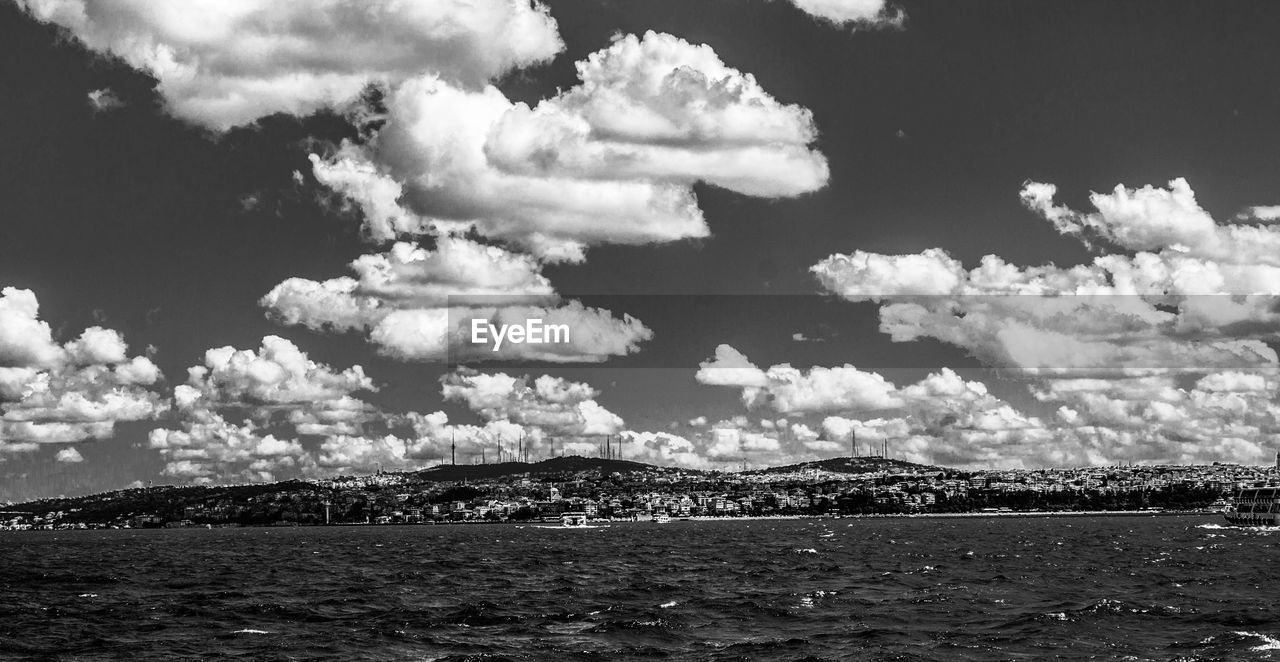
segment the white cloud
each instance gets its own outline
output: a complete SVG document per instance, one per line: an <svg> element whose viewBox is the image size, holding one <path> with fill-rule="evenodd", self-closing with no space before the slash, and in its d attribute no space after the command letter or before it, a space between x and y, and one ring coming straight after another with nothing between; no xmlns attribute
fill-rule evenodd
<svg viewBox="0 0 1280 662"><path fill-rule="evenodd" d="M124 102L109 88L101 88L90 91L87 96L90 107L96 112L106 112L125 106Z"/></svg>
<svg viewBox="0 0 1280 662"><path fill-rule="evenodd" d="M1110 194L1092 193L1089 199L1097 211L1083 214L1054 203L1056 188L1053 184L1027 183L1022 193L1023 203L1052 222L1060 232L1079 236L1086 240L1097 238L1123 248L1139 251L1166 251L1218 262L1223 264L1280 266L1280 228L1264 225L1219 224L1198 204L1193 190L1184 178L1175 178L1163 189L1146 186L1140 189L1131 189L1119 184Z"/></svg>
<svg viewBox="0 0 1280 662"><path fill-rule="evenodd" d="M275 336L266 336L258 350L239 350L229 346L206 350L204 365L189 369L189 385L197 389L212 402L259 402L265 405L314 403L337 400L358 391L374 391L377 387L358 364L341 372L314 361L288 340Z"/></svg>
<svg viewBox="0 0 1280 662"><path fill-rule="evenodd" d="M460 238L443 237L431 252L402 241L385 254L361 256L350 265L357 278L341 277L322 282L293 278L278 285L260 301L272 317L286 324L299 324L315 330L364 332L381 353L404 360L427 361L447 359L472 361L517 359L560 362L596 362L637 351L639 344L653 335L640 321L626 315L617 319L610 312L571 301L563 305L533 258ZM524 323L537 318L547 325L564 325L569 329L568 342L547 344L504 343L495 353L490 346L475 346L471 341L472 319L482 319L495 326Z"/></svg>
<svg viewBox="0 0 1280 662"><path fill-rule="evenodd" d="M703 384L741 388L743 401L747 406L768 406L781 413L886 409L901 406L901 401L894 396L895 386L876 373L864 372L851 365L828 368L819 366L806 371L794 368L788 364L780 364L763 371L750 362L745 355L728 345L723 344L717 347L715 359L701 363L695 378Z"/></svg>
<svg viewBox="0 0 1280 662"><path fill-rule="evenodd" d="M199 485L228 480L269 481L283 478L419 468L450 459L455 450L460 462L478 461L483 453L491 460L512 459L521 443L534 461L546 457L553 445L562 451L575 440L594 445L599 436L616 434L623 429L623 420L594 401L599 392L588 385L548 376L531 379L460 371L442 379L444 398L463 401L483 419L482 425L453 425L444 412L392 414L381 410L354 395L374 387L359 365L342 371L312 360L286 340L267 336L258 350L212 349L207 352L205 365L191 368L189 382L174 388L174 401L179 412L178 429L152 430L148 443L166 460L165 474ZM317 446L302 442L303 436L321 437Z"/></svg>
<svg viewBox="0 0 1280 662"><path fill-rule="evenodd" d="M531 108L517 102L491 129L485 145L486 156L502 171L520 175L597 180L633 180L684 183L702 181L747 195L771 197L797 195L821 188L829 177L825 159L807 146L817 138L810 111L798 106L781 104L763 90L751 75L726 66L709 46L692 44L674 36L649 32L642 38L630 35L616 39L611 46L577 63L580 84Z"/></svg>
<svg viewBox="0 0 1280 662"><path fill-rule="evenodd" d="M1237 220L1248 221L1253 221L1261 223L1268 223L1280 221L1280 206L1276 205L1252 206L1237 215Z"/></svg>
<svg viewBox="0 0 1280 662"><path fill-rule="evenodd" d="M341 330L372 326L392 310L446 307L450 297L474 297L491 306L507 301L554 300L555 292L535 261L528 256L454 237L442 237L432 251L404 242L395 243L387 253L360 256L349 265L357 278L344 277L318 282L294 278L279 285L263 298L261 303L286 323Z"/></svg>
<svg viewBox="0 0 1280 662"><path fill-rule="evenodd" d="M896 407L901 404L894 394L895 386L877 373L862 371L849 364L829 368L816 366L806 371L794 368L787 363L770 367L766 372L768 383L764 387L744 389L743 398L751 406L766 404L781 413L863 410L871 411Z"/></svg>
<svg viewBox="0 0 1280 662"><path fill-rule="evenodd" d="M638 351L640 343L652 338L652 332L638 320L628 315L616 319L609 311L585 306L575 300L561 306L506 306L495 308L422 309L397 311L388 314L370 331L370 338L382 353L402 360L429 361L449 358L455 361L520 360L554 362L601 362L613 356L622 356ZM564 343L531 344L504 343L496 352L491 346L471 344L472 319L484 320L496 327L504 325L524 325L528 320L541 319L544 325L563 325L569 329L569 341Z"/></svg>
<svg viewBox="0 0 1280 662"><path fill-rule="evenodd" d="M1273 389L1276 385L1269 381L1266 374L1250 374L1238 372L1220 372L1207 375L1198 380L1196 384L1196 390L1219 392L1225 391L1236 392L1261 392Z"/></svg>
<svg viewBox="0 0 1280 662"><path fill-rule="evenodd" d="M321 467L338 473L363 472L379 468L386 470L400 469L418 464L409 457L411 450L411 443L392 435L369 438L364 437L338 436L327 439L322 443L317 462Z"/></svg>
<svg viewBox="0 0 1280 662"><path fill-rule="evenodd" d="M108 363L121 363L125 361L127 348L122 336L116 331L99 327L92 327L85 330L77 340L67 344L66 349L70 360L75 363L85 365Z"/></svg>
<svg viewBox="0 0 1280 662"><path fill-rule="evenodd" d="M1167 189L1117 187L1113 193L1091 197L1098 212L1084 215L1053 203L1053 185L1029 183L1022 192L1024 203L1066 233L1100 240L1139 252L1132 254L1103 254L1085 265L1018 267L990 254L969 272L943 251L933 248L916 255L887 256L861 252L831 255L812 268L823 287L852 301L887 300L881 311L881 329L900 342L929 336L964 348L990 365L1031 370L1206 370L1259 367L1276 363L1276 353L1266 344L1280 320L1270 301L1280 290L1280 270L1273 255L1280 246L1280 230L1271 226L1219 225L1200 208L1185 181L1176 179Z"/></svg>
<svg viewBox="0 0 1280 662"><path fill-rule="evenodd" d="M0 291L0 364L14 366L47 367L62 361L63 351L53 340L49 324L38 319L39 305L35 294L28 290L7 287Z"/></svg>
<svg viewBox="0 0 1280 662"><path fill-rule="evenodd" d="M768 383L768 378L762 370L748 360L746 356L728 344L717 345L713 359L701 363L695 377L699 383L719 386L762 387Z"/></svg>
<svg viewBox="0 0 1280 662"><path fill-rule="evenodd" d="M362 230L368 239L375 242L388 242L399 236L419 236L440 228L402 207L399 202L405 188L397 181L380 171L374 163L365 160L359 148L347 143L332 159L324 160L314 153L309 155L313 173L319 182L340 194L350 203L359 208L363 217Z"/></svg>
<svg viewBox="0 0 1280 662"><path fill-rule="evenodd" d="M298 436L323 436L326 452L336 456L347 440L360 438L370 425L386 429L390 417L355 395L378 390L359 364L341 371L313 360L287 339L267 335L258 349L239 350L229 346L207 350L203 365L189 367L187 383L175 386L173 396L180 429L155 429L149 435L150 447L157 450L166 461L165 473L198 484L233 478L251 481L271 481L287 476L316 475L322 471L316 455L305 448Z"/></svg>
<svg viewBox="0 0 1280 662"><path fill-rule="evenodd" d="M957 291L965 277L962 265L940 249L928 249L917 255L882 255L859 250L850 255L836 254L825 259L813 267L812 271L826 289L851 300L878 299L884 296L908 294L922 296L951 294Z"/></svg>
<svg viewBox="0 0 1280 662"><path fill-rule="evenodd" d="M930 337L963 348L989 366L1016 369L1033 378L1032 395L1059 412L1047 422L1003 405L941 419L978 453L946 452L943 457L997 459L997 451L1024 464L1084 464L1134 459L1166 462L1267 461L1266 445L1280 427L1272 395L1278 359L1270 344L1280 338L1274 298L1280 291L1280 228L1216 222L1198 203L1187 181L1175 178L1166 189L1117 187L1109 193L1091 195L1094 212L1080 213L1054 202L1054 185L1030 182L1022 189L1022 202L1062 232L1104 249L1113 245L1124 252L1104 253L1082 265L1019 267L990 254L970 271L940 249L899 256L864 253L831 256L812 267L823 287L852 301L880 301L881 329L898 342Z"/></svg>
<svg viewBox="0 0 1280 662"><path fill-rule="evenodd" d="M221 415L209 409L200 409L187 413L181 430L158 428L149 433L149 447L159 451L166 461L163 474L196 484L207 484L236 479L253 482L268 482L282 478L284 474L296 474L310 466L314 461L298 441L278 439L247 419L241 424L230 423Z"/></svg>
<svg viewBox="0 0 1280 662"><path fill-rule="evenodd" d="M618 434L625 424L620 417L604 408L595 399L600 393L588 384L545 375L531 381L526 377L517 377L501 373L486 374L468 370L459 370L442 377L442 393L445 399L461 401L488 422L505 421L527 428L538 428L542 433L557 437L588 437Z"/></svg>
<svg viewBox="0 0 1280 662"><path fill-rule="evenodd" d="M1078 420L1067 426L1024 413L991 393L981 381L966 380L947 367L905 387L898 387L878 374L861 371L851 366L800 370L783 363L763 371L768 382L763 386L723 383L742 390L744 405L785 413L789 418L760 420L757 425L740 416L716 424L706 442L696 446L696 452L714 462L726 463L747 454L752 464L784 464L848 454L856 434L859 452L879 454L885 441L893 457L921 463L968 467L979 466L1023 467L1068 463L1103 456L1089 450L1073 428L1083 425ZM824 416L810 425L814 415Z"/></svg>
<svg viewBox="0 0 1280 662"><path fill-rule="evenodd" d="M582 261L590 244L647 244L708 236L708 229L690 186L699 180L749 195L769 197L792 196L822 188L828 178L826 160L809 146L817 136L808 110L779 102L762 90L753 77L725 65L710 48L651 31L642 38L627 36L578 63L580 84L532 107L510 101L495 88L465 89L431 74L406 81L388 96L386 124L367 146L347 145L330 159L315 161L316 177L346 195L364 211L366 234L375 239L426 232L458 232L471 227L482 235L521 246L546 261Z"/></svg>
<svg viewBox="0 0 1280 662"><path fill-rule="evenodd" d="M902 25L905 16L901 9L891 5L885 0L789 0L796 6L807 13L821 19L840 25L852 25L860 27L897 27Z"/></svg>
<svg viewBox="0 0 1280 662"><path fill-rule="evenodd" d="M563 48L555 23L544 6L524 0L435 0L428 2L313 0L279 3L262 0L186 0L174 3L139 0L18 0L38 20L59 24L96 51L109 53L156 77L170 110L178 117L215 129L224 129L279 112L301 115L354 101L368 84L393 84L423 72L432 72L465 86L476 87L512 69L549 60Z"/></svg>
<svg viewBox="0 0 1280 662"><path fill-rule="evenodd" d="M36 443L60 443L112 437L116 422L150 420L168 409L160 395L149 388L161 378L158 368L147 357L128 357L125 339L115 330L91 327L74 340L60 346L53 338L48 323L38 318L39 305L35 294L27 290L8 288L0 290L0 451L30 450Z"/></svg>
<svg viewBox="0 0 1280 662"><path fill-rule="evenodd" d="M60 463L67 463L71 464L80 463L84 461L83 457L75 447L69 447L58 451L55 457L55 460Z"/></svg>
<svg viewBox="0 0 1280 662"><path fill-rule="evenodd" d="M694 443L684 437L664 432L640 432L627 430L621 433L626 441L622 451L624 459L664 466L698 469L710 468L710 463L706 457L698 451Z"/></svg>

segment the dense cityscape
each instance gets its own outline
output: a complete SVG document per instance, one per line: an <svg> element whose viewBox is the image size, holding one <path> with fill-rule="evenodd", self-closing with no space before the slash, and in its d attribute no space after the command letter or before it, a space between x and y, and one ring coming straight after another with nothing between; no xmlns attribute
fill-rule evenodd
<svg viewBox="0 0 1280 662"><path fill-rule="evenodd" d="M442 466L416 472L234 486L146 487L75 498L49 499L0 507L0 530L298 525L492 523L558 519L563 512L578 511L598 520L645 520L660 512L675 518L892 515L960 513L1036 513L1122 511L1203 511L1220 509L1237 488L1280 483L1280 469L1226 464L1203 466L1121 466L1063 469L967 471L925 466L883 458L841 458L748 472L691 471L609 459L562 457L536 463Z"/></svg>

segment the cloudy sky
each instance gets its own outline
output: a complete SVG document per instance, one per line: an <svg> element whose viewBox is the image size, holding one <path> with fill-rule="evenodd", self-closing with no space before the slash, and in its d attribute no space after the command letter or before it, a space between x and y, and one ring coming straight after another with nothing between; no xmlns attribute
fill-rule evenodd
<svg viewBox="0 0 1280 662"><path fill-rule="evenodd" d="M593 454L607 438L629 459L700 468L761 467L883 448L906 460L973 468L1272 461L1280 442L1275 343L1280 320L1280 84L1276 3L1179 1L583 0L306 1L6 0L0 3L0 174L0 500L82 493L135 485L262 481L431 466L447 457L451 441L465 463L512 452ZM569 344L468 351L462 340L472 317L508 324L535 317L570 326Z"/></svg>

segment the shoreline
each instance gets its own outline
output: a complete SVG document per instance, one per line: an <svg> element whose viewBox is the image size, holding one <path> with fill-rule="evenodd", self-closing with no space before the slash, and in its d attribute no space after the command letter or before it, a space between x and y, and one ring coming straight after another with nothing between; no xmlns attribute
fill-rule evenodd
<svg viewBox="0 0 1280 662"><path fill-rule="evenodd" d="M687 518L674 518L668 523L689 522L733 522L756 521L917 519L1040 518L1135 517L1162 517L1221 516L1220 512L1188 511L1125 511L1027 511L1005 512L925 513L865 514L843 515L782 515L733 517L691 516ZM456 521L409 523L338 522L326 524L308 524L286 523L255 525L226 524L167 527L116 528L108 527L83 527L14 529L0 528L0 533L31 531L49 531L108 530L131 531L166 530L208 530L232 528L312 528L367 527L468 526L489 525L545 526L553 523L534 520L520 521ZM656 523L646 519L637 520L623 519L615 520L599 519L589 523L602 526L634 524L649 525Z"/></svg>

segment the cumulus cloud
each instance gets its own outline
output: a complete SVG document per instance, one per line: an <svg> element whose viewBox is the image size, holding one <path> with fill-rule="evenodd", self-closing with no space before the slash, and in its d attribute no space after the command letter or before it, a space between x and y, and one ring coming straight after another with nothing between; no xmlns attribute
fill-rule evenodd
<svg viewBox="0 0 1280 662"><path fill-rule="evenodd" d="M467 89L433 74L405 81L387 97L386 124L367 145L347 145L330 159L316 160L316 177L345 195L364 211L366 233L376 241L407 233L476 231L485 236L517 245L548 261L582 261L588 245L657 243L708 236L708 229L690 186L702 181L748 195L768 197L794 196L821 188L829 177L825 158L809 146L817 138L810 111L774 100L751 76L726 65L709 47L651 31L642 37L626 36L577 64L580 84L533 106L512 102L495 88Z"/></svg>
<svg viewBox="0 0 1280 662"><path fill-rule="evenodd" d="M55 455L55 460L60 463L74 464L83 462L84 458L75 447L69 447L61 450Z"/></svg>
<svg viewBox="0 0 1280 662"><path fill-rule="evenodd" d="M269 482L290 474L296 475L310 467L314 461L297 439L279 439L248 419L239 424L227 421L220 413L208 408L185 409L182 430L158 428L149 433L149 447L160 452L166 461L162 474L195 484L207 484L237 479L249 482Z"/></svg>
<svg viewBox="0 0 1280 662"><path fill-rule="evenodd" d="M36 19L60 25L95 51L112 55L154 76L173 115L220 131L278 112L300 115L353 102L369 84L391 85L424 72L432 72L456 84L475 88L512 69L547 61L563 48L555 22L543 5L522 0L443 0L427 2L312 0L293 2L198 0L170 3L141 0L18 0Z"/></svg>
<svg viewBox="0 0 1280 662"><path fill-rule="evenodd" d="M150 420L168 409L162 397L150 388L162 378L159 370L149 358L141 356L129 357L126 342L118 331L95 326L84 330L78 337L61 345L55 341L48 323L39 318L39 304L34 292L6 287L0 291L0 451L32 450L37 443L61 443L112 437L116 422Z"/></svg>
<svg viewBox="0 0 1280 662"><path fill-rule="evenodd" d="M323 403L338 400L357 391L372 391L377 389L358 364L341 372L314 361L288 340L275 336L266 336L258 350L239 350L229 346L206 350L204 365L190 368L188 386L198 390L201 397L213 402L229 402L248 401L260 403L264 406Z"/></svg>
<svg viewBox="0 0 1280 662"><path fill-rule="evenodd" d="M517 359L558 362L596 362L637 351L640 342L650 339L653 333L632 316L614 317L610 312L571 301L563 304L533 258L457 237L442 237L433 251L402 242L396 243L388 253L362 256L349 265L357 277L342 277L320 282L293 277L276 286L260 301L271 317L285 324L302 325L317 331L364 332L381 353L404 360L427 361L447 359L472 361ZM567 342L539 344L506 343L498 347L471 343L473 319L495 326L522 324L536 318L546 325L563 325L569 330Z"/></svg>
<svg viewBox="0 0 1280 662"><path fill-rule="evenodd" d="M707 469L713 466L705 453L701 452L695 443L683 437L665 432L655 432L627 430L621 433L625 441L622 452L625 459L657 465L696 469Z"/></svg>
<svg viewBox="0 0 1280 662"><path fill-rule="evenodd" d="M764 372L739 351L728 344L717 345L713 359L701 363L695 377L698 382L706 385L749 387L764 387L769 381Z"/></svg>
<svg viewBox="0 0 1280 662"><path fill-rule="evenodd" d="M443 412L387 412L358 397L375 386L358 365L342 370L313 361L286 340L268 337L258 350L213 349L208 351L204 365L191 368L189 381L173 389L177 426L152 430L148 444L166 460L164 473L184 482L203 484L229 480L260 481L420 468L444 462L512 461L523 456L535 461L556 453L593 452L599 442L624 431L624 420L595 401L600 393L588 384L546 375L535 378L460 369L441 378L443 398L465 404L481 421L477 424L456 424Z"/></svg>
<svg viewBox="0 0 1280 662"><path fill-rule="evenodd" d="M1109 193L1091 193L1090 200L1096 211L1083 213L1055 204L1056 186L1048 184L1032 182L1025 185L1022 194L1024 204L1054 224L1060 232L1078 236L1085 240L1100 240L1122 248L1139 251L1164 251L1229 265L1280 267L1280 228L1266 225L1219 224L1198 204L1193 190L1185 179L1177 178L1169 182L1167 189L1146 186L1137 190L1118 185Z"/></svg>
<svg viewBox="0 0 1280 662"><path fill-rule="evenodd" d="M947 367L900 388L877 374L858 371L850 366L799 370L785 364L761 371L771 381L762 387L726 382L718 385L742 389L745 405L786 414L787 418L752 421L740 416L714 424L708 434L694 434L692 453L727 467L747 456L754 464L782 464L848 454L855 442L859 453L879 454L886 445L892 457L921 463L965 467L1031 468L1045 466L1103 464L1139 459L1186 463L1220 460L1226 448L1218 439L1231 438L1230 450L1246 458L1263 459L1267 453L1258 440L1275 433L1278 408L1269 401L1276 384L1274 375L1232 371L1209 374L1188 387L1178 386L1176 375L1042 379L1034 384L1030 395L1047 407L1057 407L1057 415L1048 417L1025 411L992 394L982 381L965 378Z"/></svg>
<svg viewBox="0 0 1280 662"><path fill-rule="evenodd" d="M686 437L669 433L628 430L622 433L624 457L661 465L706 469L737 470L745 464L750 468L776 466L846 454L849 445L823 437L822 433L802 422L795 422L784 419L754 421L740 416L715 422L705 429Z"/></svg>
<svg viewBox="0 0 1280 662"><path fill-rule="evenodd" d="M469 88L434 73L412 78L388 91L384 125L366 144L346 144L330 158L312 157L315 176L361 210L366 237L378 242L429 234L437 239L436 248L428 251L401 241L385 254L369 255L351 263L356 276L326 280L289 279L270 291L261 302L276 320L320 330L362 332L386 355L406 360L463 360L512 359L563 362L595 362L636 351L652 334L639 320L572 303L561 304L535 261L582 261L590 244L643 244L706 236L707 228L691 187L703 181L747 195L770 197L795 196L825 186L828 164L811 145L817 138L810 111L774 100L751 76L726 65L709 47L651 31L642 37L620 35L612 45L577 63L579 84L532 106L511 101L494 87ZM533 318L568 326L570 343L505 345L495 353L469 343L471 320L480 318L496 326ZM531 257L460 237L468 232L530 252ZM489 297L463 309L446 295ZM513 305L498 306L506 296Z"/></svg>
<svg viewBox="0 0 1280 662"><path fill-rule="evenodd" d="M532 107L517 102L490 130L484 150L492 163L505 172L529 176L600 180L639 180L684 183L702 181L747 195L771 197L799 195L822 187L828 176L826 160L807 146L817 138L810 111L798 106L781 104L762 89L752 76L726 66L709 46L692 44L671 35L648 32L642 39L630 34L576 64L581 84Z"/></svg>
<svg viewBox="0 0 1280 662"><path fill-rule="evenodd" d="M124 102L109 88L101 88L90 91L87 96L90 107L96 112L107 112L125 106Z"/></svg>
<svg viewBox="0 0 1280 662"><path fill-rule="evenodd" d="M1036 398L1060 405L1058 413L1062 433L1088 448L1095 459L1132 459L1183 464L1223 460L1264 463L1272 457L1275 434L1280 431L1279 410L1274 400L1277 382L1275 371L1254 374L1218 373L1207 375L1189 386L1180 386L1173 375L1163 375L1102 380L1092 379L1062 379L1046 381L1032 388Z"/></svg>
<svg viewBox="0 0 1280 662"><path fill-rule="evenodd" d="M531 380L527 377L517 377L502 373L487 374L469 370L459 370L442 377L442 393L445 399L461 401L488 422L505 421L524 427L534 427L551 436L580 438L617 434L623 430L623 419L603 407L595 400L600 393L588 384L546 375Z"/></svg>
<svg viewBox="0 0 1280 662"><path fill-rule="evenodd" d="M766 405L781 413L832 411L859 409L871 410L897 407L902 403L894 396L895 386L876 373L864 372L851 365L828 368L819 366L804 372L785 363L761 370L733 347L723 344L717 347L715 359L702 363L695 378L702 384L741 387L743 403L751 407Z"/></svg>
<svg viewBox="0 0 1280 662"><path fill-rule="evenodd" d="M174 387L173 396L179 429L154 429L149 436L149 444L166 459L165 474L200 483L232 478L254 481L274 480L282 476L319 472L316 457L299 441L299 436L320 436L330 440L351 438L361 434L369 424L385 428L387 416L356 395L378 389L359 364L341 371L313 360L287 339L267 335L259 348L241 350L228 346L206 350L203 364L189 368L187 382Z"/></svg>
<svg viewBox="0 0 1280 662"><path fill-rule="evenodd" d="M886 301L881 310L881 329L900 342L929 336L964 348L989 364L1028 370L1159 369L1197 371L1268 366L1276 362L1276 353L1267 343L1279 321L1271 298L1280 291L1280 271L1273 255L1280 233L1273 226L1218 224L1200 207L1185 180L1174 180L1167 189L1117 187L1112 193L1091 196L1097 212L1080 213L1055 204L1053 185L1030 183L1022 191L1023 203L1067 234L1137 252L1133 254L1108 253L1082 265L1019 267L990 254L970 271L938 248L911 255L880 255L858 251L830 256L811 268L824 288L853 301Z"/></svg>
<svg viewBox="0 0 1280 662"><path fill-rule="evenodd" d="M824 289L850 300L880 302L881 329L897 342L929 337L963 348L989 366L1014 369L1032 380L1032 394L1045 404L1059 407L1053 420L1033 422L1015 410L996 408L973 423L985 430L1045 439L1044 450L1023 455L1050 463L1089 463L1129 459L1181 462L1214 460L1265 461L1270 453L1263 448L1276 430L1276 407L1267 391L1276 371L1277 310L1274 297L1280 293L1279 230L1259 211L1254 225L1216 222L1199 204L1188 182L1175 178L1166 188L1121 186L1089 197L1094 210L1082 213L1057 203L1054 185L1029 181L1020 193L1024 205L1066 235L1076 237L1101 253L1090 262L1074 266L1016 266L990 254L971 270L938 248L911 255L881 255L862 251L832 255L811 268Z"/></svg>
<svg viewBox="0 0 1280 662"><path fill-rule="evenodd" d="M1280 205L1251 206L1237 215L1237 220L1246 221L1253 221L1263 223L1268 223L1280 221Z"/></svg>
<svg viewBox="0 0 1280 662"><path fill-rule="evenodd" d="M851 25L857 27L900 27L905 20L905 15L901 8L895 7L885 0L789 0L796 6L810 15L838 25Z"/></svg>
<svg viewBox="0 0 1280 662"><path fill-rule="evenodd" d="M0 362L10 365L48 367L56 364L64 358L64 352L53 340L49 324L38 318L39 304L35 294L28 290L7 287L0 291Z"/></svg>

